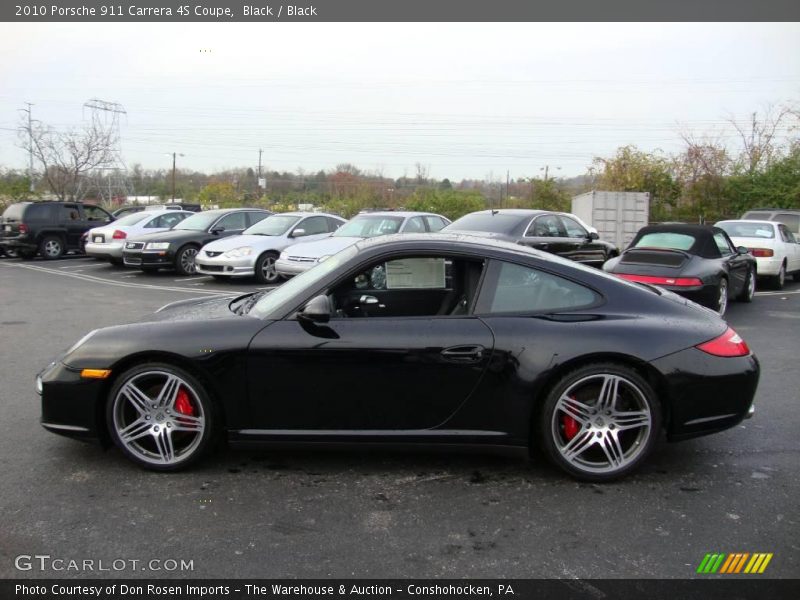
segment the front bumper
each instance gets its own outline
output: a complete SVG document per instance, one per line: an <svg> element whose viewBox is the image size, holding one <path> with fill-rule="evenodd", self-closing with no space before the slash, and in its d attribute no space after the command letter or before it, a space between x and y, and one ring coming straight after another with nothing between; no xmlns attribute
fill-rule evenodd
<svg viewBox="0 0 800 600"><path fill-rule="evenodd" d="M275 264L276 273L285 277L291 277L303 273L317 264L316 262L299 262L282 259L278 259Z"/></svg>
<svg viewBox="0 0 800 600"><path fill-rule="evenodd" d="M165 268L174 266L174 258L171 249L165 250L131 250L125 249L122 254L124 266L133 267Z"/></svg>
<svg viewBox="0 0 800 600"><path fill-rule="evenodd" d="M196 269L198 273L208 275L239 277L254 277L256 256L251 256L236 258L226 258L221 255L216 257L207 257L202 250L195 258Z"/></svg>
<svg viewBox="0 0 800 600"><path fill-rule="evenodd" d="M86 242L84 250L86 254L93 257L104 258L122 258L124 244L123 242L115 243L102 243Z"/></svg>
<svg viewBox="0 0 800 600"><path fill-rule="evenodd" d="M662 395L666 402L667 432L669 441L676 441L718 432L735 426L754 413L753 404L760 373L759 363L755 355L728 358L713 356L695 348L691 348L653 361L652 365L664 375L666 383Z"/></svg>
<svg viewBox="0 0 800 600"><path fill-rule="evenodd" d="M82 440L108 442L105 430L101 425L103 417L102 413L103 399L107 382L105 380L80 378L80 370L70 368L56 360L37 375L37 388L41 387L41 425L50 432Z"/></svg>

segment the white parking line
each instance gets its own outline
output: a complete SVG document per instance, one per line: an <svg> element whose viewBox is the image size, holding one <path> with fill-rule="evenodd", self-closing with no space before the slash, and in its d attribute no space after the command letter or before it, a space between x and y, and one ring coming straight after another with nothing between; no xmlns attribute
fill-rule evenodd
<svg viewBox="0 0 800 600"><path fill-rule="evenodd" d="M175 279L172 281L179 282L186 281L190 281L202 279L207 279L211 276L201 276L197 277L192 277L186 278L186 277Z"/></svg>
<svg viewBox="0 0 800 600"><path fill-rule="evenodd" d="M760 292L756 292L755 295L758 296L780 296L789 295L800 294L800 290L795 290L791 291L782 291Z"/></svg>

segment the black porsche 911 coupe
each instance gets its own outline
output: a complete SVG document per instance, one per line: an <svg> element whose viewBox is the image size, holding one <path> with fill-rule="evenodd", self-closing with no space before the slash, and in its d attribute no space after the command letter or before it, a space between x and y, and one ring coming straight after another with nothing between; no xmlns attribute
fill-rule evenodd
<svg viewBox="0 0 800 600"><path fill-rule="evenodd" d="M756 259L743 247L735 247L725 231L717 227L700 225L671 224L642 227L622 255L605 262L603 269L626 280L654 285L670 290L713 310L721 315L725 314L729 299L751 302L754 296L756 281Z"/></svg>
<svg viewBox="0 0 800 600"><path fill-rule="evenodd" d="M272 291L227 298L185 300L167 305L140 322L92 331L37 375L37 391L42 395L42 425L52 433L116 444L135 463L156 470L174 470L189 465L209 450L219 435L233 444L272 443L341 443L372 448L375 444L469 447L526 454L537 445L556 466L579 479L602 482L629 473L642 463L663 430L674 441L731 428L752 413L760 366L746 344L719 316L667 291L631 283L574 262L514 244L461 235L428 234L379 237L357 243Z"/></svg>

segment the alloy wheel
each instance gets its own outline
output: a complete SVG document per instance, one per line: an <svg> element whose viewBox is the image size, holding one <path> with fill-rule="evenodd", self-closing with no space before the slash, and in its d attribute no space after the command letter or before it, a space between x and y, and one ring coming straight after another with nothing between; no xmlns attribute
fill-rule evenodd
<svg viewBox="0 0 800 600"><path fill-rule="evenodd" d="M718 288L718 296L717 311L720 316L724 315L726 311L728 302L728 289L727 280L721 278Z"/></svg>
<svg viewBox="0 0 800 600"><path fill-rule="evenodd" d="M144 370L127 379L117 392L113 400L112 423L116 439L133 458L148 465L161 466L172 466L184 462L194 455L202 443L206 426L206 416L203 404L197 392L188 381L172 372L157 370Z"/></svg>
<svg viewBox="0 0 800 600"><path fill-rule="evenodd" d="M46 258L57 258L61 256L62 252L62 246L60 241L54 238L50 238L45 242L44 247L44 253Z"/></svg>
<svg viewBox="0 0 800 600"><path fill-rule="evenodd" d="M275 257L271 255L268 255L261 260L261 280L267 283L272 283L278 279L278 275L275 269L275 265L276 261Z"/></svg>
<svg viewBox="0 0 800 600"><path fill-rule="evenodd" d="M194 274L196 271L195 258L198 253L197 249L193 247L190 247L183 250L180 255L180 265L183 272L187 274Z"/></svg>
<svg viewBox="0 0 800 600"><path fill-rule="evenodd" d="M599 373L580 378L565 389L557 400L550 424L552 437L557 451L568 464L583 473L598 474L613 474L625 469L637 460L645 450L653 428L653 418L650 407L642 390L634 381L621 375L606 373Z"/></svg>

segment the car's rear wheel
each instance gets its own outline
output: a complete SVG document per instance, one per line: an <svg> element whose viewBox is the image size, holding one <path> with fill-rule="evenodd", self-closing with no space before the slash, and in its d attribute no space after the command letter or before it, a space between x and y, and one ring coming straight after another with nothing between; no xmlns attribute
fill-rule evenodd
<svg viewBox="0 0 800 600"><path fill-rule="evenodd" d="M16 249L12 248L6 248L5 251L5 256L9 258L15 258L19 256L21 256L20 255Z"/></svg>
<svg viewBox="0 0 800 600"><path fill-rule="evenodd" d="M538 425L540 440L544 452L555 465L579 480L600 482L616 479L636 469L651 451L656 441L661 424L661 409L656 395L648 383L635 371L627 366L611 363L589 365L567 374L553 387L544 402Z"/></svg>
<svg viewBox="0 0 800 600"><path fill-rule="evenodd" d="M181 275L191 275L196 273L196 269L195 258L198 253L198 249L193 246L186 246L181 248L176 255L175 264L176 271Z"/></svg>
<svg viewBox="0 0 800 600"><path fill-rule="evenodd" d="M719 315L723 316L727 310L728 300L728 284L727 279L721 277L717 289L717 296L716 305L714 308Z"/></svg>
<svg viewBox="0 0 800 600"><path fill-rule="evenodd" d="M28 250L19 250L18 252L18 256L26 260L32 259L36 256L37 252L36 251Z"/></svg>
<svg viewBox="0 0 800 600"><path fill-rule="evenodd" d="M255 269L255 275L257 280L262 283L275 283L279 278L275 268L275 263L278 257L274 252L266 252L260 256L256 262Z"/></svg>
<svg viewBox="0 0 800 600"><path fill-rule="evenodd" d="M742 302L752 302L754 296L756 284L756 275L755 268L750 268L746 277L743 290L737 299Z"/></svg>
<svg viewBox="0 0 800 600"><path fill-rule="evenodd" d="M51 260L60 258L64 253L65 249L63 239L57 236L46 236L41 241L39 247L39 252L44 259Z"/></svg>
<svg viewBox="0 0 800 600"><path fill-rule="evenodd" d="M771 278L772 287L777 290L783 289L785 283L786 273L786 266L784 262L780 268L779 273Z"/></svg>
<svg viewBox="0 0 800 600"><path fill-rule="evenodd" d="M171 365L159 363L149 363L127 370L117 381L110 392L106 415L108 429L114 442L127 457L140 466L153 470L170 471L184 468L201 457L210 447L215 422L212 402L200 383L189 373Z"/></svg>

